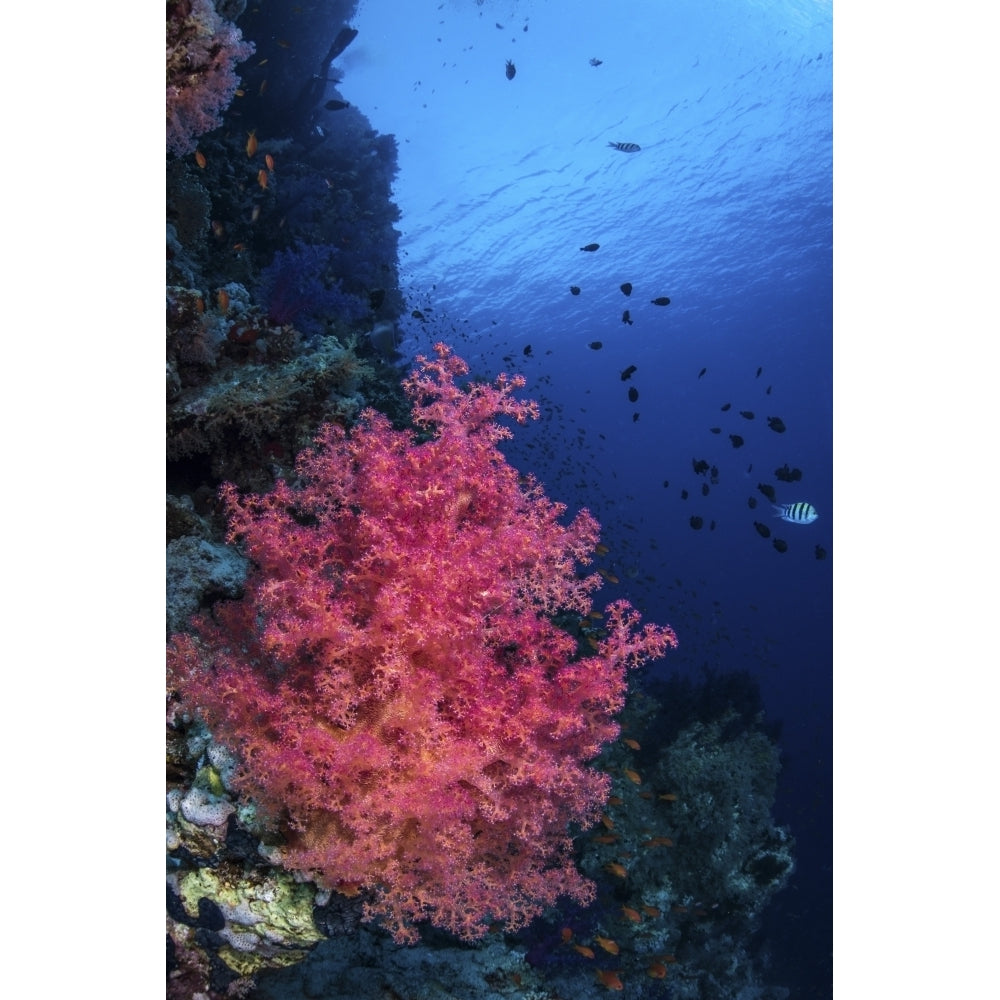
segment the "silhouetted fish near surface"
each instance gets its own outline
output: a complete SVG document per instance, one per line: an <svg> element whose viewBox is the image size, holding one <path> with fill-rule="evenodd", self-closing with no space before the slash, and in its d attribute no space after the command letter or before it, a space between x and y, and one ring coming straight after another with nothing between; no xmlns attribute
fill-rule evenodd
<svg viewBox="0 0 1000 1000"><path fill-rule="evenodd" d="M637 366L631 365L625 369L621 372L620 376L622 381L627 381L631 376L637 370Z"/></svg>
<svg viewBox="0 0 1000 1000"><path fill-rule="evenodd" d="M768 426L773 430L779 433L785 432L786 427L780 417L768 417L767 420Z"/></svg>
<svg viewBox="0 0 1000 1000"><path fill-rule="evenodd" d="M742 447L744 443L744 439L740 435L736 435L730 434L729 437L734 448L738 448Z"/></svg>
<svg viewBox="0 0 1000 1000"><path fill-rule="evenodd" d="M809 502L799 502L788 504L772 504L776 516L787 522L795 524L812 524L818 517L818 512Z"/></svg>
<svg viewBox="0 0 1000 1000"><path fill-rule="evenodd" d="M350 103L342 100L333 99L326 102L324 106L327 110L334 111L342 110L350 107Z"/></svg>
<svg viewBox="0 0 1000 1000"><path fill-rule="evenodd" d="M596 67L602 65L603 61L596 57L592 57L589 61L589 65Z"/></svg>
<svg viewBox="0 0 1000 1000"><path fill-rule="evenodd" d="M762 366L757 368L755 378L759 378L759 377L762 373L763 369Z"/></svg>
<svg viewBox="0 0 1000 1000"><path fill-rule="evenodd" d="M703 524L703 520L700 516L692 515L689 521L690 525L693 529L698 530L702 528Z"/></svg>
<svg viewBox="0 0 1000 1000"><path fill-rule="evenodd" d="M571 295L572 294L575 296L580 294L581 290L579 286L570 286Z"/></svg>
<svg viewBox="0 0 1000 1000"><path fill-rule="evenodd" d="M774 538L773 541L774 548L780 553L786 552L788 547L787 543L783 540L779 538Z"/></svg>
<svg viewBox="0 0 1000 1000"><path fill-rule="evenodd" d="M506 65L505 72L507 80L512 80L516 74L516 68L514 64L511 60L506 60Z"/></svg>
<svg viewBox="0 0 1000 1000"><path fill-rule="evenodd" d="M590 252L594 252L598 250L600 245L597 243L590 243L580 248L581 251Z"/></svg>
<svg viewBox="0 0 1000 1000"><path fill-rule="evenodd" d="M609 142L608 146L622 152L630 153L639 152L641 148L638 144L631 142Z"/></svg>
<svg viewBox="0 0 1000 1000"><path fill-rule="evenodd" d="M768 484L758 483L758 491L768 498L773 504L776 499L776 494L774 488Z"/></svg>
<svg viewBox="0 0 1000 1000"><path fill-rule="evenodd" d="M636 422L639 420L639 416L640 416L638 412L634 412L632 416L632 422Z"/></svg>
<svg viewBox="0 0 1000 1000"><path fill-rule="evenodd" d="M670 304L670 298L665 296L661 296L651 300L651 303L660 306L665 306Z"/></svg>
<svg viewBox="0 0 1000 1000"><path fill-rule="evenodd" d="M757 506L757 501L755 497L751 496L748 499L748 507L751 509L755 509Z"/></svg>
<svg viewBox="0 0 1000 1000"><path fill-rule="evenodd" d="M741 416L749 420L754 420L754 415L753 411L743 410L745 411L739 411Z"/></svg>
<svg viewBox="0 0 1000 1000"><path fill-rule="evenodd" d="M815 557L817 560L821 560L825 559L827 554L824 548L817 544L815 547Z"/></svg>
<svg viewBox="0 0 1000 1000"><path fill-rule="evenodd" d="M703 367L699 372L698 377L699 379L704 376L707 372L707 367Z"/></svg>
<svg viewBox="0 0 1000 1000"><path fill-rule="evenodd" d="M625 310L622 315L622 323L629 325L633 325L633 322L630 316L630 310Z"/></svg>
<svg viewBox="0 0 1000 1000"><path fill-rule="evenodd" d="M638 391L634 386L629 388L628 393L628 397L629 401L634 402L638 401L639 395Z"/></svg>
<svg viewBox="0 0 1000 1000"><path fill-rule="evenodd" d="M620 289L626 296L630 296L633 289L632 283L626 282L620 285Z"/></svg>
<svg viewBox="0 0 1000 1000"><path fill-rule="evenodd" d="M764 538L769 538L771 533L769 528L765 525L759 522L755 521L754 526L759 535Z"/></svg>
<svg viewBox="0 0 1000 1000"><path fill-rule="evenodd" d="M721 405L720 410L723 412L727 411L731 408L731 404L729 403L728 403Z"/></svg>
<svg viewBox="0 0 1000 1000"><path fill-rule="evenodd" d="M710 427L710 432L714 434L720 434L721 432L721 428L719 427L712 427L711 429Z"/></svg>
<svg viewBox="0 0 1000 1000"><path fill-rule="evenodd" d="M532 348L530 343L523 348L523 356L531 356L532 352Z"/></svg>
<svg viewBox="0 0 1000 1000"><path fill-rule="evenodd" d="M590 349L595 350L599 350L603 347L603 343L600 341L593 341L588 344Z"/></svg>

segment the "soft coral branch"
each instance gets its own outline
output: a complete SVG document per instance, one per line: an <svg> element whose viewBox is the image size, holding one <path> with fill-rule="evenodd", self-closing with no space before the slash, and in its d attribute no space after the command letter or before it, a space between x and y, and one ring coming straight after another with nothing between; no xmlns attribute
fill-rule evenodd
<svg viewBox="0 0 1000 1000"><path fill-rule="evenodd" d="M619 731L613 715L623 706L626 670L663 653L677 641L670 629L640 623L625 601L611 605L608 636L594 656L578 660L576 641L551 621L560 610L588 614L600 577L576 575L598 540L598 524L585 510L563 525L564 506L549 501L534 483L525 489L495 444L509 433L495 418L537 416L535 405L514 399L518 377L462 388L455 382L468 368L441 344L432 360L421 358L405 386L414 406L414 422L432 435L423 441L369 410L352 433L327 425L297 463L298 485L279 482L270 494L242 497L230 485L222 490L233 539L241 539L256 566L243 600L216 608L215 619L196 622L197 640L175 636L169 653L170 675L188 705L200 711L219 739L239 750L243 764L237 781L288 834L283 862L342 892L369 889L366 915L381 918L400 941L416 939L415 923L425 919L470 940L482 935L490 918L520 927L563 894L586 903L594 889L572 866L568 823L594 823L608 792L609 778L586 765Z"/></svg>

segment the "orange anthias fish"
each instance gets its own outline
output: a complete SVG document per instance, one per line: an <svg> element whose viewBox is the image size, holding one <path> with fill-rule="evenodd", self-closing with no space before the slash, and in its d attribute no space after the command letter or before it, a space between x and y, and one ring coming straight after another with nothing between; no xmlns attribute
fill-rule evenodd
<svg viewBox="0 0 1000 1000"><path fill-rule="evenodd" d="M615 862L610 862L603 867L611 874L622 879L627 878L627 869L619 863Z"/></svg>
<svg viewBox="0 0 1000 1000"><path fill-rule="evenodd" d="M636 751L640 750L640 744L635 740L631 738L624 738L622 742L631 749Z"/></svg>
<svg viewBox="0 0 1000 1000"><path fill-rule="evenodd" d="M640 913L636 910L623 904L622 909L623 916L630 921L636 923L640 923L642 919Z"/></svg>
<svg viewBox="0 0 1000 1000"><path fill-rule="evenodd" d="M657 836L641 843L640 846L645 848L652 847L673 847L674 843L670 837Z"/></svg>
<svg viewBox="0 0 1000 1000"><path fill-rule="evenodd" d="M666 966L660 962L653 962L647 970L648 975L653 978L665 978L667 974Z"/></svg>
<svg viewBox="0 0 1000 1000"><path fill-rule="evenodd" d="M194 155L196 163L200 169L204 169L207 164L207 160L203 153L199 150L196 150Z"/></svg>
<svg viewBox="0 0 1000 1000"><path fill-rule="evenodd" d="M599 935L595 935L594 941L603 949L609 953L614 955L618 955L620 951L619 945L613 940Z"/></svg>
<svg viewBox="0 0 1000 1000"><path fill-rule="evenodd" d="M257 179L259 186L263 189L267 189L268 185L268 172L264 169L259 170Z"/></svg>
<svg viewBox="0 0 1000 1000"><path fill-rule="evenodd" d="M246 153L248 158L252 158L256 153L258 148L258 141L255 134L255 130L249 133L246 145Z"/></svg>
<svg viewBox="0 0 1000 1000"><path fill-rule="evenodd" d="M266 166L269 171L274 171L274 160L271 154L265 154L265 162Z"/></svg>
<svg viewBox="0 0 1000 1000"><path fill-rule="evenodd" d="M589 959L595 959L595 952L589 947L577 944L573 944L573 948L582 956Z"/></svg>
<svg viewBox="0 0 1000 1000"><path fill-rule="evenodd" d="M626 768L623 771L624 775L632 782L638 785L642 783L642 780L640 776L636 771Z"/></svg>
<svg viewBox="0 0 1000 1000"><path fill-rule="evenodd" d="M617 972L613 970L596 970L597 978L600 983L609 989L617 991L624 991L624 986Z"/></svg>

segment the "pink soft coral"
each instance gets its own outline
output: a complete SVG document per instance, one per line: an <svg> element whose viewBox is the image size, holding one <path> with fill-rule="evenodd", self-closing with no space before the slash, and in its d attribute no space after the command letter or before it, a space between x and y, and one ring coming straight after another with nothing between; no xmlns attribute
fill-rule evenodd
<svg viewBox="0 0 1000 1000"><path fill-rule="evenodd" d="M183 155L194 150L197 137L221 125L221 114L232 100L239 83L234 66L252 55L255 50L252 44L243 41L239 28L219 15L211 0L168 0L166 29L166 147L168 152Z"/></svg>
<svg viewBox="0 0 1000 1000"><path fill-rule="evenodd" d="M608 608L606 637L595 655L579 659L575 640L551 621L560 610L587 615L599 576L577 577L576 563L587 563L598 539L598 523L585 511L563 526L564 506L549 501L534 480L525 485L495 445L511 433L494 421L501 414L521 422L538 415L535 404L512 398L523 378L500 376L494 385L456 386L467 366L439 343L436 361L422 358L405 384L418 426L432 435L422 442L370 409L350 435L328 424L298 462L299 485L279 482L269 495L239 497L232 485L222 489L234 539L242 539L255 565L243 600L216 608L215 619L196 622L197 637L174 636L168 658L173 686L241 756L240 788L283 826L287 840L282 862L341 892L367 891L366 917L381 917L400 942L416 939L415 921L428 920L469 940L482 936L490 919L520 928L564 893L585 904L594 892L572 863L568 823L595 823L609 789L609 777L585 765L620 731L613 717L624 705L625 671L677 644L671 629L638 624L638 615L622 600Z"/></svg>

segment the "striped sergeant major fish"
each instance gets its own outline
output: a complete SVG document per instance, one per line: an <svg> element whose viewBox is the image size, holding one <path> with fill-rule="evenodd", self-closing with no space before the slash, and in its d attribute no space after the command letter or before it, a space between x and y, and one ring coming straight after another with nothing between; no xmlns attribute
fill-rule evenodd
<svg viewBox="0 0 1000 1000"><path fill-rule="evenodd" d="M609 146L623 152L630 153L640 151L641 147L637 144L632 142L608 142Z"/></svg>
<svg viewBox="0 0 1000 1000"><path fill-rule="evenodd" d="M797 502L788 504L772 504L776 516L787 522L795 524L810 524L818 518L818 512L809 502Z"/></svg>

